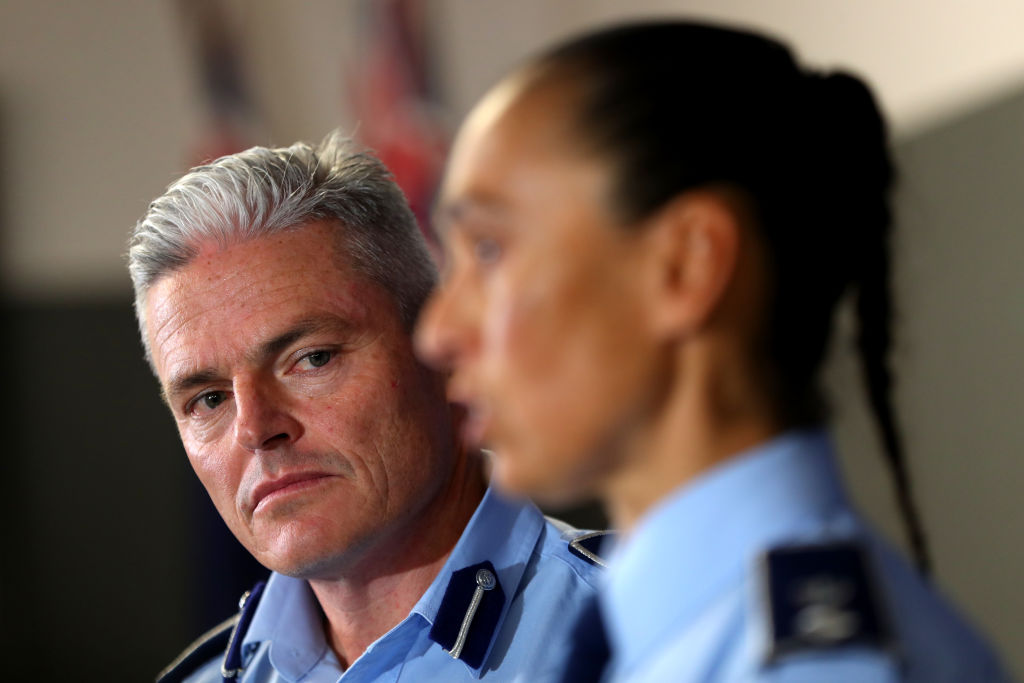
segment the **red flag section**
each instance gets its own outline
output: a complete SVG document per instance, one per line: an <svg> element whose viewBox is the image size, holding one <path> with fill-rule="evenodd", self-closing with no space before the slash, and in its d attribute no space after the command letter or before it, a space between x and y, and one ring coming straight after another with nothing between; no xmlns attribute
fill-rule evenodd
<svg viewBox="0 0 1024 683"><path fill-rule="evenodd" d="M176 0L185 32L195 54L196 66L201 86L200 97L206 111L204 130L190 156L191 166L246 149L253 144L256 116L252 97L244 75L242 55L223 0Z"/></svg>
<svg viewBox="0 0 1024 683"><path fill-rule="evenodd" d="M359 16L359 56L355 68L351 69L348 81L357 124L355 134L361 143L373 150L392 172L407 198L429 243L435 243L430 225L429 216L449 140L446 128L442 123L432 84L424 3L419 0L362 0Z"/></svg>

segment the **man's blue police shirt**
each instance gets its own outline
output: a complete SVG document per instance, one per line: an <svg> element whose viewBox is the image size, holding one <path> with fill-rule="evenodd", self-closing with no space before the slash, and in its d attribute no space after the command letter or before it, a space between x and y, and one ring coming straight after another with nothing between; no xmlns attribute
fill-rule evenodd
<svg viewBox="0 0 1024 683"><path fill-rule="evenodd" d="M307 582L274 573L268 581L238 648L241 669L236 680L250 682L354 683L403 681L417 683L489 680L533 683L558 679L569 631L582 604L594 595L601 569L580 542L596 536L544 518L533 504L508 501L489 488L438 576L404 620L378 639L344 671L325 638L320 609ZM183 679L195 683L222 682L222 655L217 655Z"/></svg>
<svg viewBox="0 0 1024 683"><path fill-rule="evenodd" d="M1009 680L992 651L956 611L859 517L845 495L829 438L821 432L792 432L727 461L657 504L612 553L599 601L612 655L604 681L827 681L831 683L891 681L1000 681Z"/></svg>

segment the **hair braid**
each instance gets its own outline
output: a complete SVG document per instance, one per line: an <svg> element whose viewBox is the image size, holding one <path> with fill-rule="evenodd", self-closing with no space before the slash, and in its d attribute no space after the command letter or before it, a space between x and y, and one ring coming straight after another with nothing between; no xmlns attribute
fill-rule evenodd
<svg viewBox="0 0 1024 683"><path fill-rule="evenodd" d="M887 244L883 240L874 251L873 257L868 260L862 273L857 299L858 328L857 345L860 352L863 376L870 405L882 439L885 457L893 478L898 506L902 515L914 559L921 573L927 576L931 573L932 565L928 543L913 492L903 446L903 441L893 409L891 397L892 375L888 356L891 345L891 309L889 255Z"/></svg>

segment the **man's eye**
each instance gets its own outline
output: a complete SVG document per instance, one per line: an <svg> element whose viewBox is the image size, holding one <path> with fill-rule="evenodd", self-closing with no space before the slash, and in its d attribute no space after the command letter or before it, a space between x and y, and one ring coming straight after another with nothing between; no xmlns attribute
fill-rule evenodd
<svg viewBox="0 0 1024 683"><path fill-rule="evenodd" d="M308 362L310 366L317 368L322 367L328 364L334 355L332 351L323 350L319 351L315 351L304 356L301 360L304 360Z"/></svg>
<svg viewBox="0 0 1024 683"><path fill-rule="evenodd" d="M212 412L227 399L227 392L221 391L211 391L200 395L193 400L187 407L187 413L194 415L200 415L207 414Z"/></svg>

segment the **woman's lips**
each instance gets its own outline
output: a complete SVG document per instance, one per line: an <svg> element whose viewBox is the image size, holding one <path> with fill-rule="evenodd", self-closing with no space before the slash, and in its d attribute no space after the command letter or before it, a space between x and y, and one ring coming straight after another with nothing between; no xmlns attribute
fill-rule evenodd
<svg viewBox="0 0 1024 683"><path fill-rule="evenodd" d="M471 404L466 404L466 411L467 413L462 425L462 434L463 438L467 444L473 447L482 447L487 437L490 424L490 415L488 411L478 406Z"/></svg>
<svg viewBox="0 0 1024 683"><path fill-rule="evenodd" d="M466 375L452 375L449 379L447 387L447 397L449 402L461 408L463 413L459 427L459 432L465 444L470 447L482 448L487 444L486 440L492 436L493 414L489 401L482 399L474 389L474 384Z"/></svg>

